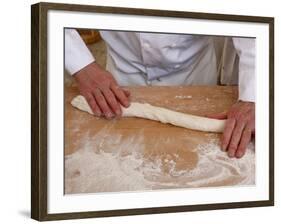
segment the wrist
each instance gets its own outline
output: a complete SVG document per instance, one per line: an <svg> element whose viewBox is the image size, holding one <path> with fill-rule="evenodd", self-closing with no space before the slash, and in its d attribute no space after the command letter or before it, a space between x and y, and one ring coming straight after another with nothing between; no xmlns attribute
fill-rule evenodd
<svg viewBox="0 0 281 224"><path fill-rule="evenodd" d="M97 67L97 63L95 61L93 62L92 62L84 67L80 69L80 70L73 74L73 76L76 80L80 78L82 76L84 75L82 74L89 73L89 71L94 69L95 71Z"/></svg>

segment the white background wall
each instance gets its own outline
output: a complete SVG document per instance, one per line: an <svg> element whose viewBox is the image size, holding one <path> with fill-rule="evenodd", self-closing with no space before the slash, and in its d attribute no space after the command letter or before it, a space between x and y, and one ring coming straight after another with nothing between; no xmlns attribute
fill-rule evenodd
<svg viewBox="0 0 281 224"><path fill-rule="evenodd" d="M0 195L0 223L36 223L29 218L30 212L30 40L30 5L37 2L29 0L1 1L0 22L1 26L0 45L0 71L1 83L0 92L1 96L0 123L1 136L0 147L1 152L0 157L1 174ZM107 218L80 220L73 220L53 223L150 223L158 222L165 223L226 223L230 224L245 223L280 223L281 214L280 189L281 180L280 169L281 143L279 138L280 132L280 91L277 85L280 81L280 40L281 36L280 29L281 18L280 13L280 7L277 0L229 0L225 1L217 0L174 0L170 1L156 0L147 1L143 0L94 0L90 1L82 0L78 1L64 0L70 3L104 5L174 10L195 11L219 13L275 17L275 82L276 86L275 101L275 127L276 177L276 207L222 210L186 213L170 214ZM59 0L55 2L65 2Z"/></svg>

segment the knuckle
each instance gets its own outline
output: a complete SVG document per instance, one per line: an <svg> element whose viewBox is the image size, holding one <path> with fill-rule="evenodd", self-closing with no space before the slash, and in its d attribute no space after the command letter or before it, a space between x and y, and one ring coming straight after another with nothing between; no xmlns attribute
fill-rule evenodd
<svg viewBox="0 0 281 224"><path fill-rule="evenodd" d="M242 131L242 127L244 127L240 124L237 124L237 125L233 131L232 135L232 139L235 141L239 138L239 134L240 135Z"/></svg>
<svg viewBox="0 0 281 224"><path fill-rule="evenodd" d="M227 146L229 143L228 139L223 139L222 142L222 144Z"/></svg>
<svg viewBox="0 0 281 224"><path fill-rule="evenodd" d="M104 99L102 95L98 94L96 94L95 97L97 101L101 103L102 101L103 103Z"/></svg>
<svg viewBox="0 0 281 224"><path fill-rule="evenodd" d="M110 84L111 88L117 89L120 88L118 84L114 81L116 80L113 80Z"/></svg>
<svg viewBox="0 0 281 224"><path fill-rule="evenodd" d="M121 89L120 86L114 83L112 83L112 87L116 90L119 91Z"/></svg>
<svg viewBox="0 0 281 224"><path fill-rule="evenodd" d="M107 101L111 106L115 106L116 105L116 101L111 97L107 97Z"/></svg>
<svg viewBox="0 0 281 224"><path fill-rule="evenodd" d="M123 92L120 90L116 92L115 93L118 98L118 99L123 100L124 98Z"/></svg>
<svg viewBox="0 0 281 224"><path fill-rule="evenodd" d="M109 105L114 109L118 108L117 102L115 100L109 99L111 100L108 100Z"/></svg>
<svg viewBox="0 0 281 224"><path fill-rule="evenodd" d="M241 114L238 118L239 121L244 124L248 122L249 118L248 120L248 116L242 115Z"/></svg>
<svg viewBox="0 0 281 224"><path fill-rule="evenodd" d="M105 94L108 92L108 87L107 89L106 85L102 85L98 88L99 90L100 91Z"/></svg>
<svg viewBox="0 0 281 224"><path fill-rule="evenodd" d="M108 112L109 110L109 108L107 104L103 101L100 103L100 105L103 110L104 111Z"/></svg>
<svg viewBox="0 0 281 224"><path fill-rule="evenodd" d="M227 119L226 123L226 127L233 127L236 121L237 120L233 117L232 117L228 119Z"/></svg>
<svg viewBox="0 0 281 224"><path fill-rule="evenodd" d="M96 101L99 106L103 108L106 103L105 102L105 101L103 97L96 97Z"/></svg>

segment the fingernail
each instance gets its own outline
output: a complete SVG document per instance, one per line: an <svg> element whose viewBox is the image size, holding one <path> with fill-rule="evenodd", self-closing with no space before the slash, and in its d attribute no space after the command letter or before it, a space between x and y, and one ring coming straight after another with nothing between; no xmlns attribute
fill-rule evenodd
<svg viewBox="0 0 281 224"><path fill-rule="evenodd" d="M221 149L222 151L226 151L226 146L224 145L222 145Z"/></svg>
<svg viewBox="0 0 281 224"><path fill-rule="evenodd" d="M233 158L234 156L234 152L229 152L228 155L229 157Z"/></svg>
<svg viewBox="0 0 281 224"><path fill-rule="evenodd" d="M239 151L239 152L236 153L236 157L239 158L241 158L243 155L243 153Z"/></svg>

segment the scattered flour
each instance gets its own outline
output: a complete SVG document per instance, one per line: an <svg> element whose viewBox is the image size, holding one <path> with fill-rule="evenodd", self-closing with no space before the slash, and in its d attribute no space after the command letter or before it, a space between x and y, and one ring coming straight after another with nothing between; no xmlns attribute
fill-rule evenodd
<svg viewBox="0 0 281 224"><path fill-rule="evenodd" d="M192 99L192 96L190 95L177 95L173 98L178 99Z"/></svg>
<svg viewBox="0 0 281 224"><path fill-rule="evenodd" d="M108 128L104 128L94 136L85 136L84 144L81 149L72 154L65 157L65 193L80 193L113 192L160 189L177 188L241 185L251 185L255 183L255 156L253 143L250 144L244 157L240 159L230 159L225 153L221 151L218 142L213 140L208 143L199 145L196 149L198 154L198 162L194 169L186 170L180 170L176 169L176 161L179 155L175 152L174 156L163 159L159 156L155 158L144 158L143 154L144 146L144 140L141 131L132 137L125 139L120 135L116 134L109 135ZM165 170L168 166L168 172L162 172L165 164Z"/></svg>

